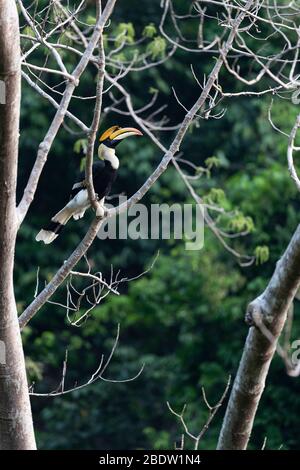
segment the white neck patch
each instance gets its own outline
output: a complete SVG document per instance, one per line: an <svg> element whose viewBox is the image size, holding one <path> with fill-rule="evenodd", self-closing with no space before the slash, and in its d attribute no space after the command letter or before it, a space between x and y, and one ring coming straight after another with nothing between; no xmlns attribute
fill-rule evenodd
<svg viewBox="0 0 300 470"><path fill-rule="evenodd" d="M101 144L98 149L98 155L100 159L103 159L110 162L113 169L116 170L119 168L119 160L115 153L115 149L113 148L108 147L102 144Z"/></svg>

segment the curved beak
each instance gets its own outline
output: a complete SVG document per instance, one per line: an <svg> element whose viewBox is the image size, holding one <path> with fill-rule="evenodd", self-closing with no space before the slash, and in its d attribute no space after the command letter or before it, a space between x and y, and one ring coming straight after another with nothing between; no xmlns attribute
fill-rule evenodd
<svg viewBox="0 0 300 470"><path fill-rule="evenodd" d="M118 129L111 133L109 137L111 141L112 140L121 140L128 137L136 135L136 136L140 136L143 135L141 131L135 128L127 127L129 128L124 128Z"/></svg>

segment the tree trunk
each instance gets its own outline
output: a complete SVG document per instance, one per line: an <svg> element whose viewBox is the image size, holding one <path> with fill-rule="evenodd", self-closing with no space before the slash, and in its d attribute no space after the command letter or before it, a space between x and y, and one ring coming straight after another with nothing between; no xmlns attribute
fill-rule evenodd
<svg viewBox="0 0 300 470"><path fill-rule="evenodd" d="M277 263L276 268L270 281L264 292L248 305L246 321L259 326L262 322L272 335L271 340L266 338L257 326L251 326L244 349L227 408L218 443L218 449L222 450L235 449L246 449L251 433L258 405L265 386L266 379L272 359L276 350L276 344L285 323L287 312L300 286L300 224L296 230L285 252Z"/></svg>
<svg viewBox="0 0 300 470"><path fill-rule="evenodd" d="M11 0L1 0L0 5L0 148L0 339L1 343L0 378L0 449L35 449L35 442L23 351L18 321L13 285L13 277L14 255L17 227L16 204L16 189L19 125L20 97L20 79L21 75L18 15L15 2Z"/></svg>

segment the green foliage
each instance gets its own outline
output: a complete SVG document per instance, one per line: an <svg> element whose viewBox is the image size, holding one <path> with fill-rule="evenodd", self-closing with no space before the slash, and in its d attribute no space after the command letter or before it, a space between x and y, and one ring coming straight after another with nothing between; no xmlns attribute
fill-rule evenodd
<svg viewBox="0 0 300 470"><path fill-rule="evenodd" d="M250 232L254 230L254 225L253 220L250 216L245 216L240 212L239 211L229 220L228 225L229 229L233 231L238 233L241 232Z"/></svg>
<svg viewBox="0 0 300 470"><path fill-rule="evenodd" d="M145 26L145 27L142 34L143 34L144 37L152 39L150 38L152 38L156 35L157 31L157 30L154 24L152 23L148 24L150 25Z"/></svg>
<svg viewBox="0 0 300 470"><path fill-rule="evenodd" d="M74 144L74 151L78 154L82 152L85 154L86 154L87 150L87 139L78 139Z"/></svg>
<svg viewBox="0 0 300 470"><path fill-rule="evenodd" d="M91 25L91 26L96 24L96 17L92 15L88 15L86 19L86 23L89 25Z"/></svg>
<svg viewBox="0 0 300 470"><path fill-rule="evenodd" d="M223 190L219 188L212 188L208 194L204 197L204 202L212 203L216 203L218 205L222 205L224 204L226 200L226 196L225 195L224 190Z"/></svg>
<svg viewBox="0 0 300 470"><path fill-rule="evenodd" d="M25 363L26 361L26 368L28 377L30 382L33 382L42 380L43 376L43 364L35 361L28 357L27 357Z"/></svg>
<svg viewBox="0 0 300 470"><path fill-rule="evenodd" d="M268 261L270 255L268 246L264 246L266 245L262 246L257 246L255 249L255 253L256 263L257 265L262 264Z"/></svg>
<svg viewBox="0 0 300 470"><path fill-rule="evenodd" d="M81 172L85 170L86 162L86 157L83 157L80 162L80 167L79 167Z"/></svg>
<svg viewBox="0 0 300 470"><path fill-rule="evenodd" d="M133 25L130 21L130 23L119 23L114 32L115 36L115 46L116 48L121 46L124 41L128 44L132 44L134 42L135 34L135 30Z"/></svg>
<svg viewBox="0 0 300 470"><path fill-rule="evenodd" d="M23 30L23 34L26 35L33 37L35 37L35 34L33 30L30 26L26 26Z"/></svg>
<svg viewBox="0 0 300 470"><path fill-rule="evenodd" d="M208 170L210 170L214 167L219 167L221 162L219 158L215 156L211 156L213 157L207 157L209 158L205 159L205 165L207 166Z"/></svg>
<svg viewBox="0 0 300 470"><path fill-rule="evenodd" d="M165 56L167 44L166 45L166 40L162 37L161 36L157 36L148 44L147 49L147 51L150 55L152 59L155 59L162 58Z"/></svg>

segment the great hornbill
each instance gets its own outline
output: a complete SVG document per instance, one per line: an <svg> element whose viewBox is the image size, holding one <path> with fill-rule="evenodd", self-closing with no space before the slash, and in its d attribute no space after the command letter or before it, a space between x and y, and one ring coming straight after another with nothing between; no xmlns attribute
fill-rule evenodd
<svg viewBox="0 0 300 470"><path fill-rule="evenodd" d="M104 202L105 198L110 192L112 184L116 177L119 166L119 160L115 152L115 147L124 139L131 136L143 135L138 129L132 128L122 128L118 126L112 126L100 136L100 144L98 150L98 156L100 160L93 164L93 181L95 192L100 203L97 216L104 216ZM69 201L63 209L53 216L48 226L37 234L36 241L43 241L46 245L55 240L63 228L71 217L77 220L83 217L86 210L90 207L90 203L86 187L85 174L83 171L80 176L77 182L73 185Z"/></svg>

